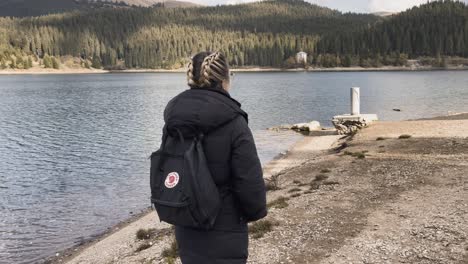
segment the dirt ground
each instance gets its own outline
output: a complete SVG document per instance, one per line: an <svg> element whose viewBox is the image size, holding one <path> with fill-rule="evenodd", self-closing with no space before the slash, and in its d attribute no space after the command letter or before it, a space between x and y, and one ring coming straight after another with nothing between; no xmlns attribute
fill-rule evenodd
<svg viewBox="0 0 468 264"><path fill-rule="evenodd" d="M311 153L307 163L287 171L279 177L281 190L270 193L270 202L280 196L288 198L286 208L271 208L268 219L279 224L273 230L257 240L253 239L250 248L250 263L460 263L468 264L468 122L464 120L454 121L431 121L387 122L379 123L363 130L351 140L346 142L347 147L338 152ZM397 139L402 134L413 135L408 139ZM444 132L444 125L452 130ZM317 176L323 180L313 182ZM314 187L310 190L311 181Z"/></svg>
<svg viewBox="0 0 468 264"><path fill-rule="evenodd" d="M249 263L267 264L284 263L445 263L468 264L468 120L428 120L397 122L380 122L361 131L353 137L336 141L338 137L306 138L295 146L288 154L265 167L266 177L278 175L276 182L280 189L268 192L269 214L263 222L271 225L259 234L252 231L249 250ZM170 227L156 222L156 215L151 213L64 259L56 258L55 263L172 263L170 248L173 240ZM136 230L154 228L149 239L139 241L135 236ZM399 139L402 134L409 134L411 138ZM334 141L336 149L328 149ZM142 245L146 245L147 249L139 250Z"/></svg>

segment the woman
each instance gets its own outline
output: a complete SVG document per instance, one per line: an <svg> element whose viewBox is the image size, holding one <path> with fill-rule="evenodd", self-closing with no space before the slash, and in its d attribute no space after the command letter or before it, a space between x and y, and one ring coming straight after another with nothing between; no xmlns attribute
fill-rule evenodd
<svg viewBox="0 0 468 264"><path fill-rule="evenodd" d="M247 223L258 220L266 216L266 193L261 166L252 134L248 126L247 114L241 110L239 103L230 97L228 91L230 87L228 63L224 55L219 52L201 52L194 56L188 68L188 84L190 89L183 92L169 102L164 113L165 124L173 124L195 126L205 133L203 145L209 169L222 197L222 206L212 231L176 226L175 232L182 263L187 264L246 263L248 255L248 230Z"/></svg>

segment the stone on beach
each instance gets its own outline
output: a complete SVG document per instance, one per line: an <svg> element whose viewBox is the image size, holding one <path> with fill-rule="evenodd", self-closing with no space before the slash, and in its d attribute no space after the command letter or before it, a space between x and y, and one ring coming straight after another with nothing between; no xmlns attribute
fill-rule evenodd
<svg viewBox="0 0 468 264"><path fill-rule="evenodd" d="M321 128L321 126L319 122L317 121L313 121L309 123L302 123L293 125L292 128L293 130L304 131L309 131L320 130Z"/></svg>
<svg viewBox="0 0 468 264"><path fill-rule="evenodd" d="M343 115L335 116L332 120L332 122L335 127L340 135L345 135L354 133L361 129L378 120L377 115L373 114L360 114L358 115Z"/></svg>
<svg viewBox="0 0 468 264"><path fill-rule="evenodd" d="M303 132L317 131L322 129L320 123L317 121L312 121L308 123L300 123L292 125L287 124L285 125L281 125L277 127L269 128L269 130L277 131L284 130L293 130Z"/></svg>

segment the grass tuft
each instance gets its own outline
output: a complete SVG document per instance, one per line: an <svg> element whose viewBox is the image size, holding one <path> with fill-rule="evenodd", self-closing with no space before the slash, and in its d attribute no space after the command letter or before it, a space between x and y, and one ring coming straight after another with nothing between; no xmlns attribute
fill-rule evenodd
<svg viewBox="0 0 468 264"><path fill-rule="evenodd" d="M279 176L282 174L280 173L277 174L273 175L270 178L270 179L265 180L265 184L267 192L268 191L274 191L282 189L279 186Z"/></svg>
<svg viewBox="0 0 468 264"><path fill-rule="evenodd" d="M316 176L314 180L316 182L322 181L328 179L329 177L329 176L322 174L320 174Z"/></svg>
<svg viewBox="0 0 468 264"><path fill-rule="evenodd" d="M281 196L280 197L275 200L274 200L267 204L267 207L270 208L275 208L279 209L286 208L289 204L287 202L288 198Z"/></svg>
<svg viewBox="0 0 468 264"><path fill-rule="evenodd" d="M162 257L165 258L167 263L174 263L178 256L178 246L176 241L174 240L173 240L169 248L164 249L161 254Z"/></svg>
<svg viewBox="0 0 468 264"><path fill-rule="evenodd" d="M400 135L399 138L400 139L408 139L412 137L413 136L406 134L402 134L404 135Z"/></svg>
<svg viewBox="0 0 468 264"><path fill-rule="evenodd" d="M355 157L359 159L363 159L366 158L366 154L368 151L364 150L366 151L358 152L353 152L347 151L343 154L346 155L347 155Z"/></svg>
<svg viewBox="0 0 468 264"><path fill-rule="evenodd" d="M355 157L359 159L363 159L367 157L366 156L365 153L364 153L360 152L362 153L357 153L356 152Z"/></svg>
<svg viewBox="0 0 468 264"><path fill-rule="evenodd" d="M147 249L151 247L152 245L149 243L144 243L140 245L139 245L135 251L135 252L139 252Z"/></svg>
<svg viewBox="0 0 468 264"><path fill-rule="evenodd" d="M143 240L150 239L153 234L154 234L155 230L156 229L139 229L136 233L136 238L140 240Z"/></svg>
<svg viewBox="0 0 468 264"><path fill-rule="evenodd" d="M291 189L287 192L290 193L298 192L303 191L299 188L294 188L292 189Z"/></svg>
<svg viewBox="0 0 468 264"><path fill-rule="evenodd" d="M249 232L255 240L262 237L267 233L272 231L274 226L276 226L280 224L278 223L273 221L267 220L261 220L254 223L249 226Z"/></svg>

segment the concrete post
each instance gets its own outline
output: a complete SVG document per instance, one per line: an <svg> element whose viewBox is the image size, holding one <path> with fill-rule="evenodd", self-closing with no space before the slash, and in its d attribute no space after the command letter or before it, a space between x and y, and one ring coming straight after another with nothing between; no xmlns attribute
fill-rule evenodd
<svg viewBox="0 0 468 264"><path fill-rule="evenodd" d="M351 115L360 115L360 88L358 87L355 87L351 88Z"/></svg>

